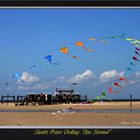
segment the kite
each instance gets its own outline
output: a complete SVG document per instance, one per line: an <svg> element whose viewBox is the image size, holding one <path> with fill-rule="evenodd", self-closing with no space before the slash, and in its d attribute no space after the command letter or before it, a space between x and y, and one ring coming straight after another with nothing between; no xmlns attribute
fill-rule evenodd
<svg viewBox="0 0 140 140"><path fill-rule="evenodd" d="M96 96L95 99L99 101L100 100L100 96Z"/></svg>
<svg viewBox="0 0 140 140"><path fill-rule="evenodd" d="M96 96L95 99L99 101L101 99L109 99L106 95L105 91L104 93L103 91L100 96Z"/></svg>
<svg viewBox="0 0 140 140"><path fill-rule="evenodd" d="M112 88L111 86L108 90L110 94L111 93L112 95Z"/></svg>
<svg viewBox="0 0 140 140"><path fill-rule="evenodd" d="M8 82L5 82L5 84L8 88Z"/></svg>
<svg viewBox="0 0 140 140"><path fill-rule="evenodd" d="M135 53L135 55L136 53L139 57L140 55L136 50Z"/></svg>
<svg viewBox="0 0 140 140"><path fill-rule="evenodd" d="M124 40L131 41L136 39L131 38L127 38Z"/></svg>
<svg viewBox="0 0 140 140"><path fill-rule="evenodd" d="M131 71L133 70L129 67L125 68L129 71Z"/></svg>
<svg viewBox="0 0 140 140"><path fill-rule="evenodd" d="M124 39L125 33L121 34L123 35L119 35L117 36Z"/></svg>
<svg viewBox="0 0 140 140"><path fill-rule="evenodd" d="M124 81L128 82L128 80L126 78L122 77L119 78L120 81Z"/></svg>
<svg viewBox="0 0 140 140"><path fill-rule="evenodd" d="M140 41L132 38L125 38L125 40L129 41L131 44L137 47L140 47Z"/></svg>
<svg viewBox="0 0 140 140"><path fill-rule="evenodd" d="M83 43L81 41L77 41L76 43L75 41L75 46L77 46L83 48L83 49L89 51L87 52L92 52L94 51L88 48L84 47Z"/></svg>
<svg viewBox="0 0 140 140"><path fill-rule="evenodd" d="M135 44L137 43L140 44L140 40L137 40L133 38L126 38L124 39L130 42L130 43Z"/></svg>
<svg viewBox="0 0 140 140"><path fill-rule="evenodd" d="M6 91L8 91L8 86L9 86L8 82L5 82L6 87Z"/></svg>
<svg viewBox="0 0 140 140"><path fill-rule="evenodd" d="M114 86L119 87L120 87L120 84L118 82L114 82Z"/></svg>
<svg viewBox="0 0 140 140"><path fill-rule="evenodd" d="M119 80L125 80L125 78L124 77L120 77Z"/></svg>
<svg viewBox="0 0 140 140"><path fill-rule="evenodd" d="M70 56L75 59L80 59L76 56L73 56L68 53L68 48L66 47L61 48L59 50L60 52Z"/></svg>
<svg viewBox="0 0 140 140"><path fill-rule="evenodd" d="M105 44L108 44L108 41L101 39L103 40L98 39L100 40L93 38L88 38L88 40L93 41L95 41L93 43L95 44L97 42L101 42ZM89 50L87 51L93 52L93 50Z"/></svg>
<svg viewBox="0 0 140 140"><path fill-rule="evenodd" d="M104 92L102 92L101 96L106 97L106 93Z"/></svg>
<svg viewBox="0 0 140 140"><path fill-rule="evenodd" d="M111 86L110 88L109 86L108 91L110 94L115 93L117 93L121 91L119 90L114 90L114 92Z"/></svg>
<svg viewBox="0 0 140 140"><path fill-rule="evenodd" d="M28 83L24 81L19 77L21 77L20 74L17 73L13 75L13 78L19 80L23 83L26 84L24 83Z"/></svg>
<svg viewBox="0 0 140 140"><path fill-rule="evenodd" d="M123 37L126 35L124 34L120 35L118 35L114 36L116 35L112 36L101 36L98 38L110 38L114 39L115 38L119 38L123 39L127 41L130 41L128 42L135 46L135 54L138 56L140 56L140 52L139 54L140 48L140 40L139 40L132 38L127 38ZM121 78L120 76L119 81L124 81L128 82L128 80L126 78L122 77ZM114 82L113 85L113 86L120 87L121 88L120 84L118 82ZM139 58L140 57L137 57L133 56L132 59L136 61L140 61ZM109 93L113 93L113 87L109 87L108 90ZM140 66L136 64L135 64L133 61L129 63L131 66ZM125 68L129 71L132 71L135 70L130 67ZM114 93L116 93L120 91L121 90L115 90ZM122 75L126 75L130 73L126 72Z"/></svg>
<svg viewBox="0 0 140 140"><path fill-rule="evenodd" d="M76 59L80 59L76 56L72 56L72 58Z"/></svg>
<svg viewBox="0 0 140 140"><path fill-rule="evenodd" d="M89 40L97 40L94 38L89 38Z"/></svg>
<svg viewBox="0 0 140 140"><path fill-rule="evenodd" d="M20 74L17 73L13 75L13 78L18 79L20 78Z"/></svg>
<svg viewBox="0 0 140 140"><path fill-rule="evenodd" d="M132 62L130 62L130 65L140 67L140 65L136 64Z"/></svg>
<svg viewBox="0 0 140 140"><path fill-rule="evenodd" d="M76 43L75 41L75 45L80 47L84 47L83 43L81 41L77 41Z"/></svg>
<svg viewBox="0 0 140 140"><path fill-rule="evenodd" d="M129 74L126 72L123 73L124 77L125 76Z"/></svg>
<svg viewBox="0 0 140 140"><path fill-rule="evenodd" d="M134 48L138 51L140 51L140 48Z"/></svg>
<svg viewBox="0 0 140 140"><path fill-rule="evenodd" d="M121 37L119 38L124 38L125 34L125 33L121 35L111 36L106 37L102 36L98 38L116 38Z"/></svg>
<svg viewBox="0 0 140 140"><path fill-rule="evenodd" d="M134 56L133 57L132 56L133 60L138 61L140 60L138 59Z"/></svg>
<svg viewBox="0 0 140 140"><path fill-rule="evenodd" d="M28 68L30 69L36 68L36 65L33 65Z"/></svg>
<svg viewBox="0 0 140 140"><path fill-rule="evenodd" d="M50 63L56 65L60 65L57 63L53 63L52 60L52 55L48 55L43 59L46 60L47 59Z"/></svg>
<svg viewBox="0 0 140 140"><path fill-rule="evenodd" d="M133 62L130 62L130 65L136 66L135 65Z"/></svg>
<svg viewBox="0 0 140 140"><path fill-rule="evenodd" d="M140 47L140 45L139 45L135 43L136 44L130 43L133 45L137 47Z"/></svg>
<svg viewBox="0 0 140 140"><path fill-rule="evenodd" d="M59 51L65 54L68 54L68 48L66 47L62 47L64 48L60 48Z"/></svg>

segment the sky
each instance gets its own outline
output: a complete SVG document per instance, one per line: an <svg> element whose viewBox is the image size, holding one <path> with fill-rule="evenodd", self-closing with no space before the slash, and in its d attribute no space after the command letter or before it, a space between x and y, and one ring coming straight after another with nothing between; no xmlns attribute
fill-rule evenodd
<svg viewBox="0 0 140 140"><path fill-rule="evenodd" d="M65 88L70 89L72 88L83 95L87 94L89 98L94 98L104 92L110 98L129 98L130 93L135 98L140 98L139 85L140 87L140 69L134 66L134 70L127 75L128 83L123 81L120 84L123 88L116 87L116 90L120 89L120 92L112 94L108 93L108 88L111 87L126 70L134 55L135 47L127 41L119 38L108 39L100 39L99 36L107 36L120 35L124 33L126 38L132 37L130 38L140 39L139 29L140 21L140 9L97 9L93 8L87 9L65 9L67 8L59 9L52 8L48 9L0 9L0 84L1 90L0 95L10 94L11 95L23 95L30 92L35 93L41 92L50 93L54 93L56 88ZM75 46L75 41L81 41L84 45L84 46L93 50L93 52L89 52L79 47ZM69 56L59 52L59 48L68 47L69 51ZM52 55L52 62L60 64L58 65L53 65L43 58L48 55ZM15 73L20 73L20 79L12 78ZM94 38L99 41L88 40L89 38ZM77 56L79 60L73 58L70 56ZM36 65L36 67L32 69L28 67ZM77 82L77 85L72 85L73 82ZM23 84L22 80L28 82ZM139 62L137 62L138 66Z"/></svg>

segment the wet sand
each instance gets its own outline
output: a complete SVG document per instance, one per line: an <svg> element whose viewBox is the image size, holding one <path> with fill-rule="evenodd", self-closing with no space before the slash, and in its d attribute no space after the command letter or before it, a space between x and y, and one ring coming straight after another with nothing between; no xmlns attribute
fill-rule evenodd
<svg viewBox="0 0 140 140"><path fill-rule="evenodd" d="M40 105L34 106L15 106L14 104L8 103L0 104L0 110L50 110L54 111L52 115L52 112L4 112L0 112L0 125L3 126L11 125L12 126L117 126L140 126L140 113L129 112L127 113L123 112L119 113L120 112L109 113L105 113L99 112L101 113L89 112L76 112L76 110L90 110L119 109L130 109L129 103L130 102L101 102L103 103L83 104L71 104L51 105L46 105L38 106ZM140 109L140 102L135 102L134 101L133 106L131 109ZM64 109L69 111L69 113L62 114L55 111L57 110L62 112L63 108Z"/></svg>

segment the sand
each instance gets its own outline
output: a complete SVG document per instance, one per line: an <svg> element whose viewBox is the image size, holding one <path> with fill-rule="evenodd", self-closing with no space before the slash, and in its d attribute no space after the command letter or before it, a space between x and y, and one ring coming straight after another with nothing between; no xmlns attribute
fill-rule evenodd
<svg viewBox="0 0 140 140"><path fill-rule="evenodd" d="M0 126L5 126L9 125L14 126L140 126L140 113L129 112L127 113L124 112L120 113L114 112L116 113L110 113L82 112L76 112L76 110L90 110L117 109L130 109L129 103L130 102L101 102L103 103L85 104L71 104L51 105L46 105L38 106L40 105L34 106L15 106L14 104L10 103L7 105L6 103L2 104L0 104L0 110L49 110L53 111L51 112L0 112ZM131 109L140 109L140 102L135 102L134 101L133 106ZM70 114L67 113L63 115L55 111L62 111L63 109L68 110ZM75 112L72 110L71 109L75 109Z"/></svg>

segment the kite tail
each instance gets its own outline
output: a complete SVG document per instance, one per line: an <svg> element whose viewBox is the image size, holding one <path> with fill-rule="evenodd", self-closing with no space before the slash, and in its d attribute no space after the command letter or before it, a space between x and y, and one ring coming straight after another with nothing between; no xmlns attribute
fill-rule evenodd
<svg viewBox="0 0 140 140"><path fill-rule="evenodd" d="M72 55L67 53L67 55L68 55L74 59L80 60L81 59L76 56L74 56Z"/></svg>
<svg viewBox="0 0 140 140"><path fill-rule="evenodd" d="M119 35L117 36L123 39L126 39L124 38L125 34L124 32L122 35Z"/></svg>
<svg viewBox="0 0 140 140"><path fill-rule="evenodd" d="M23 81L20 77L19 79L20 81L25 84L26 83L28 82Z"/></svg>
<svg viewBox="0 0 140 140"><path fill-rule="evenodd" d="M59 65L59 63L51 63L55 65Z"/></svg>
<svg viewBox="0 0 140 140"><path fill-rule="evenodd" d="M106 44L108 44L108 41L104 40L99 40L99 42Z"/></svg>
<svg viewBox="0 0 140 140"><path fill-rule="evenodd" d="M115 90L114 93L119 93L121 91L119 90Z"/></svg>
<svg viewBox="0 0 140 140"><path fill-rule="evenodd" d="M72 56L72 58L79 60L81 59L76 56Z"/></svg>
<svg viewBox="0 0 140 140"><path fill-rule="evenodd" d="M82 47L83 49L89 52L93 52L93 50L85 47Z"/></svg>

